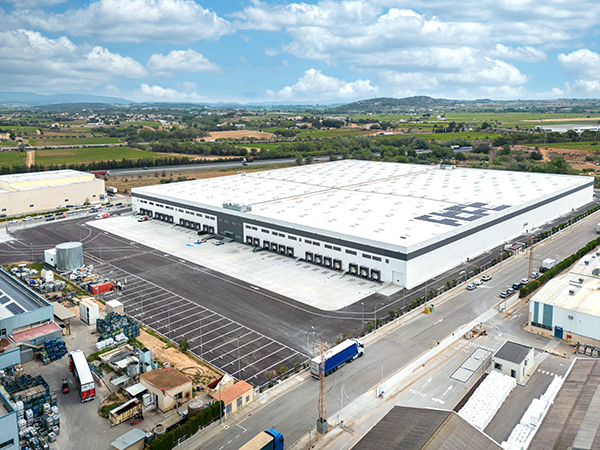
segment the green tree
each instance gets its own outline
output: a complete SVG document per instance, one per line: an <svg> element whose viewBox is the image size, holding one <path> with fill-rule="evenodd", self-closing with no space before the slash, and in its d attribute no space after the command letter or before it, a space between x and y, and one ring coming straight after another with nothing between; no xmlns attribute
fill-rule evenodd
<svg viewBox="0 0 600 450"><path fill-rule="evenodd" d="M181 351L185 353L189 348L189 344L190 345L187 339L185 338L183 338L179 343L179 347Z"/></svg>

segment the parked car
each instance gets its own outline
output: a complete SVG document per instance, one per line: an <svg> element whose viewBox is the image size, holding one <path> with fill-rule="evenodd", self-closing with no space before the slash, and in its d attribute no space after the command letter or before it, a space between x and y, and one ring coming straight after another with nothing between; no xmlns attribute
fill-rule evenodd
<svg viewBox="0 0 600 450"><path fill-rule="evenodd" d="M224 245L224 242L221 240L217 240L215 243L216 246Z"/></svg>
<svg viewBox="0 0 600 450"><path fill-rule="evenodd" d="M529 280L528 278L524 278L521 280L521 284L524 286L528 284L529 284Z"/></svg>
<svg viewBox="0 0 600 450"><path fill-rule="evenodd" d="M49 217L53 217L53 214L51 213L46 214L44 217L49 218Z"/></svg>
<svg viewBox="0 0 600 450"><path fill-rule="evenodd" d="M489 281L493 278L492 277L486 274L484 274L483 276L482 274L481 280L485 282Z"/></svg>
<svg viewBox="0 0 600 450"><path fill-rule="evenodd" d="M534 271L531 275L532 279L537 279L539 277L539 273Z"/></svg>
<svg viewBox="0 0 600 450"><path fill-rule="evenodd" d="M148 216L144 216L140 217L137 219L139 223L140 222L141 222L149 220Z"/></svg>
<svg viewBox="0 0 600 450"><path fill-rule="evenodd" d="M53 217L50 217L46 218L46 221L53 221L56 219Z"/></svg>
<svg viewBox="0 0 600 450"><path fill-rule="evenodd" d="M69 204L65 206L68 208L74 208L75 206L76 205Z"/></svg>
<svg viewBox="0 0 600 450"><path fill-rule="evenodd" d="M28 217L23 218L23 221L31 221L32 219L32 217L30 216L26 216Z"/></svg>
<svg viewBox="0 0 600 450"><path fill-rule="evenodd" d="M475 284L471 283L472 284L468 284L466 288L467 290L472 291L470 290L475 290L477 286Z"/></svg>
<svg viewBox="0 0 600 450"><path fill-rule="evenodd" d="M14 224L18 223L18 220L16 219L14 219L9 222L10 224Z"/></svg>
<svg viewBox="0 0 600 450"><path fill-rule="evenodd" d="M474 281L473 279L473 284L477 286L479 286L483 284L483 281L480 279L475 279Z"/></svg>
<svg viewBox="0 0 600 450"><path fill-rule="evenodd" d="M513 282L512 289L517 290L519 290L520 289L522 285L521 282L515 282L514 284Z"/></svg>
<svg viewBox="0 0 600 450"><path fill-rule="evenodd" d="M43 218L43 216L41 215L39 215L34 218L34 219L38 220Z"/></svg>
<svg viewBox="0 0 600 450"><path fill-rule="evenodd" d="M503 291L498 295L502 298L506 298L509 294L507 291Z"/></svg>
<svg viewBox="0 0 600 450"><path fill-rule="evenodd" d="M515 289L509 287L505 292L508 294L506 295L512 295L515 291Z"/></svg>

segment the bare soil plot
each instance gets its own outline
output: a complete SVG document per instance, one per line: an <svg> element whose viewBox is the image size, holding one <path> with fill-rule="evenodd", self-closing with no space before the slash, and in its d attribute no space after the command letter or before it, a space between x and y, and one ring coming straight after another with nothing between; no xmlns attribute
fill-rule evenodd
<svg viewBox="0 0 600 450"><path fill-rule="evenodd" d="M136 339L150 349L155 360L162 362L169 362L171 366L181 371L196 383L206 386L222 375L217 371L211 367L198 361L198 360L183 353L178 349L168 345L162 341L143 330L140 330L140 336Z"/></svg>
<svg viewBox="0 0 600 450"><path fill-rule="evenodd" d="M230 131L223 131L213 132L209 133L209 138L214 139L218 139L222 138L227 139L239 139L245 137L253 137L259 139L271 139L274 134L266 132L251 130L232 130Z"/></svg>

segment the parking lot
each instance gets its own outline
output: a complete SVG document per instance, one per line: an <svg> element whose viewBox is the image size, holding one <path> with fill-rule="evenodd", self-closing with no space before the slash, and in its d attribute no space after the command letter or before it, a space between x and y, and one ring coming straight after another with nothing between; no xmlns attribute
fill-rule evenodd
<svg viewBox="0 0 600 450"><path fill-rule="evenodd" d="M117 299L125 305L125 312L164 336L176 342L186 338L190 345L189 351L221 370L256 385L264 382L264 372L269 371L277 371L282 367L292 368L307 361L310 357L283 344L182 296L132 274L111 264L98 262L94 266L94 270L100 275L114 279L127 280L127 285L123 291L113 291L102 295L103 301ZM88 259L98 259L91 255L85 254Z"/></svg>

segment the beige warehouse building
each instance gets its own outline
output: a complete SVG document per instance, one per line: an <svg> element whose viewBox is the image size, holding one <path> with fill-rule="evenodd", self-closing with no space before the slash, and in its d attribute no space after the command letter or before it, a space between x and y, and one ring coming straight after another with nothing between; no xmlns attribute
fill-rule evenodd
<svg viewBox="0 0 600 450"><path fill-rule="evenodd" d="M51 210L63 205L70 204L83 203L87 200L91 203L96 203L105 199L105 191L104 180L98 179L92 174L73 170L58 170L54 171L39 172L7 175L0 176L0 215L14 216Z"/></svg>

